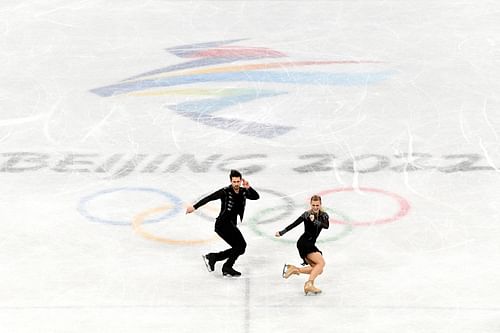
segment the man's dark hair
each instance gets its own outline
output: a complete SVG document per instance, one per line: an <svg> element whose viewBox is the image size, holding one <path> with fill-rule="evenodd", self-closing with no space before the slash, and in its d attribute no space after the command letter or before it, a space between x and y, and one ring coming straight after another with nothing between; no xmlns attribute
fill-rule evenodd
<svg viewBox="0 0 500 333"><path fill-rule="evenodd" d="M242 176L241 173L238 171L233 169L233 170L230 171L230 174L229 177L231 181L233 177L239 177L241 180Z"/></svg>

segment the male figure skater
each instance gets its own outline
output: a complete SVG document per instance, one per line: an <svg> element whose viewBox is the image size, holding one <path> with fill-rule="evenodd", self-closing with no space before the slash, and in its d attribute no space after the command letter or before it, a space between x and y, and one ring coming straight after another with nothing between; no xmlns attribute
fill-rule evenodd
<svg viewBox="0 0 500 333"><path fill-rule="evenodd" d="M203 198L193 205L189 205L186 210L186 214L192 213L200 207L213 200L221 200L221 208L218 216L215 222L215 232L232 247L218 253L209 253L203 256L207 268L210 272L215 270L215 262L226 260L222 268L222 272L224 276L239 276L242 274L235 270L233 266L238 257L244 253L247 245L243 236L237 226L237 215L242 222L246 201L246 199L255 200L259 199L259 194L252 188L247 180L243 179L241 173L236 170L231 170L229 176L231 183L229 186L222 188Z"/></svg>

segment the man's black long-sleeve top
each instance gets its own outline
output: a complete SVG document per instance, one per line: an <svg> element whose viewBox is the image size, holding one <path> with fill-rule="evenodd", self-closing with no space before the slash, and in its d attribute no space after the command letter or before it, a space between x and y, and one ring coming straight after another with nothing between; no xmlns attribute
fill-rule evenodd
<svg viewBox="0 0 500 333"><path fill-rule="evenodd" d="M192 206L197 209L209 202L220 199L221 201L221 206L219 214L216 220L216 228L219 223L223 223L225 221L229 221L236 225L237 221L237 216L240 216L240 221L242 221L246 202L246 199L253 200L259 199L259 194L251 187L248 188L240 187L238 193L236 193L231 185L222 188L203 198Z"/></svg>

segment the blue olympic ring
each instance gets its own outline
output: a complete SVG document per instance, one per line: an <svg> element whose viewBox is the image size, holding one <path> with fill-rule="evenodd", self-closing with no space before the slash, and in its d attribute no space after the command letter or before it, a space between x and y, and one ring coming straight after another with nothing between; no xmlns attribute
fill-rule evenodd
<svg viewBox="0 0 500 333"><path fill-rule="evenodd" d="M159 194L171 201L173 204L173 208L166 213L156 218L146 220L142 223L155 223L178 214L182 207L182 201L174 195L154 188L140 187L118 187L120 188L115 188L103 190L82 198L79 203L78 208L79 213L90 220L95 222L106 223L116 225L132 225L132 219L124 221L122 220L115 220L100 218L89 213L87 208L87 204L98 197L104 195L111 193L124 191L145 192L150 192Z"/></svg>

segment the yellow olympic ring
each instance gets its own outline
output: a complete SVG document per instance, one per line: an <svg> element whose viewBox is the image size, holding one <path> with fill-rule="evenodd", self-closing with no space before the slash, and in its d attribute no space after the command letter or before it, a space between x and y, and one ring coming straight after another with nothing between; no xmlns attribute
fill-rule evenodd
<svg viewBox="0 0 500 333"><path fill-rule="evenodd" d="M172 208L172 205L167 204L150 209L140 213L133 218L132 223L133 230L144 238L155 241L168 244L183 245L195 245L207 243L211 242L218 239L218 237L216 234L212 237L208 239L200 239L186 240L172 239L155 235L143 229L142 225L147 218L151 215L159 213L164 212Z"/></svg>

